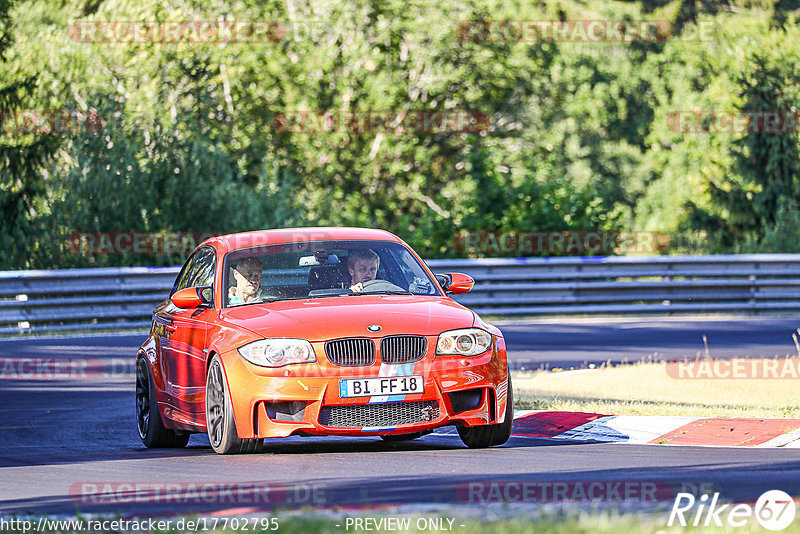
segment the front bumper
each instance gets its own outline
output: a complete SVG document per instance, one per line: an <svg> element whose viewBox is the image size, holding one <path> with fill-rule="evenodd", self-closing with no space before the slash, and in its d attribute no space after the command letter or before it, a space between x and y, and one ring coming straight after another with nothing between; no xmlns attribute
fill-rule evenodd
<svg viewBox="0 0 800 534"><path fill-rule="evenodd" d="M234 350L222 355L239 438L285 437L298 434L355 436L411 433L453 424L469 426L502 422L505 411L507 370L505 350L502 338L498 338L484 355L466 358L458 356L435 356L431 348L421 360L406 364L375 364L358 367L335 366L327 360L322 343L313 343L317 358L317 363L292 365L280 368L265 368L249 363ZM421 375L424 385L424 393L348 398L339 397L339 379L370 378ZM436 338L428 338L428 346L435 347Z"/></svg>

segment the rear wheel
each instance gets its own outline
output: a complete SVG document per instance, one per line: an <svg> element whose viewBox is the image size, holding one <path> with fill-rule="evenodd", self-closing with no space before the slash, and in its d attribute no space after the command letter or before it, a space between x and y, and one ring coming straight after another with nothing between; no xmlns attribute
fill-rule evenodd
<svg viewBox="0 0 800 534"><path fill-rule="evenodd" d="M138 431L143 443L149 448L178 448L186 446L191 436L187 433L179 433L164 426L158 407L153 378L148 365L144 358L139 358L136 367L136 410Z"/></svg>
<svg viewBox="0 0 800 534"><path fill-rule="evenodd" d="M258 452L264 440L258 438L250 439L240 439L236 429L228 387L224 377L222 363L218 356L214 356L208 370L206 389L206 421L209 440L214 451L220 454L237 454Z"/></svg>
<svg viewBox="0 0 800 534"><path fill-rule="evenodd" d="M458 433L463 443L470 448L485 448L491 446L502 445L509 439L511 434L513 421L513 392L510 374L509 372L507 386L507 400L504 421L498 424L483 425L468 427L458 427Z"/></svg>

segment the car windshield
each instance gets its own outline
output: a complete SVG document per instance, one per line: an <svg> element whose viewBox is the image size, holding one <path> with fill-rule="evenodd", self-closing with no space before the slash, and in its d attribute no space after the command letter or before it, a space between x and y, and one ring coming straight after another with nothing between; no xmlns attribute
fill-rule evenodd
<svg viewBox="0 0 800 534"><path fill-rule="evenodd" d="M387 294L442 295L436 285L416 257L402 244L386 241L340 241L336 240L287 243L232 251L225 255L225 307L229 307L282 300Z"/></svg>

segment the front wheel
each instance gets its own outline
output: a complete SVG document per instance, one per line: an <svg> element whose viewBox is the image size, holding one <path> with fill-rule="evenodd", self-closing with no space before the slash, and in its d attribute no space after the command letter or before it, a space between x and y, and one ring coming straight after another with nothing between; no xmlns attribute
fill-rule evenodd
<svg viewBox="0 0 800 534"><path fill-rule="evenodd" d="M228 386L224 376L221 360L215 354L209 367L206 386L206 419L208 436L213 450L220 454L254 453L260 451L263 439L239 439L235 424Z"/></svg>
<svg viewBox="0 0 800 534"><path fill-rule="evenodd" d="M158 407L154 383L149 367L144 358L139 358L136 367L136 410L138 433L145 446L149 448L178 448L186 446L191 436L187 433L179 433L164 426Z"/></svg>
<svg viewBox="0 0 800 534"><path fill-rule="evenodd" d="M513 392L510 374L509 372L507 380L507 398L504 421L498 424L483 425L470 427L458 427L458 433L463 443L470 448L484 448L504 444L510 437L512 429L514 408L513 410Z"/></svg>

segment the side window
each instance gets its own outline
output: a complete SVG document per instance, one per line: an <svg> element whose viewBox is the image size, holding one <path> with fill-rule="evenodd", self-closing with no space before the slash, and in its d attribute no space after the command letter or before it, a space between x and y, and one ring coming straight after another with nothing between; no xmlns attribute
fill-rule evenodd
<svg viewBox="0 0 800 534"><path fill-rule="evenodd" d="M417 294L436 294L436 289L430 281L427 275L419 264L407 250L401 249L399 254L398 263L402 272L408 283L407 286L410 292Z"/></svg>
<svg viewBox="0 0 800 534"><path fill-rule="evenodd" d="M175 283L171 294L176 292L176 291L190 287L188 284L191 272L199 256L199 253L195 253L188 259L177 278Z"/></svg>
<svg viewBox="0 0 800 534"><path fill-rule="evenodd" d="M382 250L376 252L379 257L379 266L376 277L377 279L390 281L394 282L394 276L390 273L389 264L388 262L391 261L389 254Z"/></svg>
<svg viewBox="0 0 800 534"><path fill-rule="evenodd" d="M188 287L198 287L213 286L214 280L216 263L214 250L210 248L204 248L199 251L197 260L191 270Z"/></svg>

